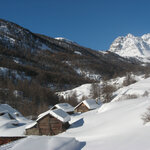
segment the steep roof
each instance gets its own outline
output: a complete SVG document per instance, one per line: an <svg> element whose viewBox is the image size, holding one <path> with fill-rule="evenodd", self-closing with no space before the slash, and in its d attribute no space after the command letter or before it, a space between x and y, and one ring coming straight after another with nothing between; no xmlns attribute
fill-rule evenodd
<svg viewBox="0 0 150 150"><path fill-rule="evenodd" d="M61 109L55 109L53 110L49 110L39 115L37 120L35 121L38 121L44 117L49 114L54 117L63 122L67 122L70 121L70 116L65 112Z"/></svg>
<svg viewBox="0 0 150 150"><path fill-rule="evenodd" d="M66 103L60 103L58 104L57 104L53 107L51 109L55 108L55 107L59 109L61 109L66 112L73 112L74 110L74 106L73 108L70 104Z"/></svg>
<svg viewBox="0 0 150 150"><path fill-rule="evenodd" d="M18 113L20 117L21 116L22 116L20 113L9 105L7 104L0 104L0 112L2 113L6 112L4 113L8 113L14 118L16 118L16 113Z"/></svg>
<svg viewBox="0 0 150 150"><path fill-rule="evenodd" d="M98 105L94 99L89 99L85 100L78 104L75 108L76 108L83 103L87 108L91 110L91 109L95 109L99 107L101 105Z"/></svg>

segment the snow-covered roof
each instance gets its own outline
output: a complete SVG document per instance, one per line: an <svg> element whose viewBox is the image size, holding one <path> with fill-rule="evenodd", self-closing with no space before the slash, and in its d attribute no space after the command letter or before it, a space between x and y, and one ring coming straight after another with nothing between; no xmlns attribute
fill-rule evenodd
<svg viewBox="0 0 150 150"><path fill-rule="evenodd" d="M58 104L57 104L53 107L51 109L55 108L55 107L59 109L61 109L66 112L73 112L74 110L74 106L73 108L70 104L66 103L60 103Z"/></svg>
<svg viewBox="0 0 150 150"><path fill-rule="evenodd" d="M7 104L0 104L0 112L2 112L9 113L13 118L17 118L16 117L15 113L18 113L20 117L21 116L22 116L20 113L9 105Z"/></svg>
<svg viewBox="0 0 150 150"><path fill-rule="evenodd" d="M25 129L28 129L34 127L37 123L38 122L34 122L30 124L25 127Z"/></svg>
<svg viewBox="0 0 150 150"><path fill-rule="evenodd" d="M0 114L4 114L9 112L6 110L0 110Z"/></svg>
<svg viewBox="0 0 150 150"><path fill-rule="evenodd" d="M38 121L44 117L45 116L49 114L61 121L63 122L67 122L71 120L69 119L71 119L69 115L61 109L55 109L53 110L49 110L39 115L37 120L35 121Z"/></svg>
<svg viewBox="0 0 150 150"><path fill-rule="evenodd" d="M91 110L91 109L95 109L99 107L101 105L98 105L94 99L88 99L86 100L85 100L78 104L75 108L76 108L80 105L81 105L82 102L87 108Z"/></svg>

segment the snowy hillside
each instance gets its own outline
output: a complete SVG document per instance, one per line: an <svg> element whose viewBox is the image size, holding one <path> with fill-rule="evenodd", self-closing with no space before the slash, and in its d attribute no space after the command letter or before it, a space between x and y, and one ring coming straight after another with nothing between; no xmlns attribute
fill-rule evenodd
<svg viewBox="0 0 150 150"><path fill-rule="evenodd" d="M126 87L121 88L114 93L114 97L113 101L117 101L127 99L137 98L146 97L150 96L150 78L146 78L148 79L144 79L140 81L130 85Z"/></svg>
<svg viewBox="0 0 150 150"><path fill-rule="evenodd" d="M53 137L47 136L30 136L26 138L6 145L0 146L0 150L7 150L7 146L12 150L18 150L23 147L23 150L41 149L44 150L71 150L100 150L98 149L105 150L149 150L150 146L149 140L150 136L150 123L145 124L141 117L147 112L147 108L150 107L150 90L149 86L150 82L150 78L144 79L140 78L140 81L134 84L121 88L115 93L117 98L118 95L121 101L115 100L112 102L104 104L98 108L94 110L85 113L72 115L70 123L71 125L69 129L65 132ZM140 94L132 99L128 99L119 95L127 94ZM16 128L12 129L12 133L18 132L21 136L25 128L20 128L20 131L16 131ZM10 134L10 130L8 130L6 125L3 129L6 133ZM143 94L146 92L148 94ZM2 134L0 129L0 133Z"/></svg>
<svg viewBox="0 0 150 150"><path fill-rule="evenodd" d="M83 147L83 143L78 141L74 138L60 137L56 137L40 136L30 136L24 139L7 144L0 147L0 150L8 150L6 149L13 150L45 150L79 150Z"/></svg>
<svg viewBox="0 0 150 150"><path fill-rule="evenodd" d="M75 94L76 94L76 97L79 103L80 102L82 101L82 98L92 98L92 94L91 94L93 89L92 88L92 84L84 84L80 86L70 90L59 92L55 93L59 96L64 98L65 99L69 98L70 97ZM109 85L111 85L117 88L118 89L122 87L123 87L123 83L126 78L126 76L122 76L124 77L119 77L112 79L108 80L107 83ZM131 74L131 78L132 78L136 81L134 82L139 81L140 81L144 79L143 75L137 75ZM104 83L103 84L103 80L99 81L101 82L97 82L97 85L101 88ZM125 88L127 88L126 86Z"/></svg>
<svg viewBox="0 0 150 150"><path fill-rule="evenodd" d="M98 149L105 150L149 150L150 146L149 140L150 136L150 126L147 126L143 125L143 121L141 117L145 112L147 107L150 105L150 101L146 98L142 99L136 99L128 101L129 100L118 102L113 102L106 104L105 104L100 108L96 110L82 114L83 115L76 116L72 118L73 126L65 133L59 136L73 137L77 137L75 138L80 141L84 141L86 143L84 147L83 146L83 150L100 150Z"/></svg>
<svg viewBox="0 0 150 150"><path fill-rule="evenodd" d="M106 104L95 110L89 112L74 116L72 116L71 120L72 126L65 132L56 136L51 137L45 136L40 137L36 136L21 140L18 141L9 145L5 145L0 147L1 150L6 149L7 146L11 147L11 150L16 150L21 148L22 146L24 150L40 149L42 145L42 150L50 150L48 149L55 150L57 146L57 150L71 150L69 149L76 150L91 150L136 150L149 150L150 145L149 141L150 135L150 125L144 125L141 117L145 112L148 106L150 106L150 102L148 98L139 98L141 99L125 100L126 101L113 102ZM57 142L59 142L60 146L56 145Z"/></svg>
<svg viewBox="0 0 150 150"><path fill-rule="evenodd" d="M70 97L74 94L76 94L76 96L78 100L79 103L81 101L83 97L87 97L90 98L91 84L84 84L71 90L69 90L55 93L59 96L61 96L66 99Z"/></svg>
<svg viewBox="0 0 150 150"><path fill-rule="evenodd" d="M134 35L130 34L128 34L128 35L124 37L124 36L119 37L115 39L113 43L111 45L109 51L113 52L123 57L132 57L139 58L137 59L144 61L148 61L149 63L150 53L150 34L144 34L143 36L139 37L135 37Z"/></svg>

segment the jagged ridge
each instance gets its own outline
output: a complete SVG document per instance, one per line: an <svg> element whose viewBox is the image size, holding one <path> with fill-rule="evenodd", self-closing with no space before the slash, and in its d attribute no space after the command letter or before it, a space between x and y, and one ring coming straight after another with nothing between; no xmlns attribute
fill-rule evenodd
<svg viewBox="0 0 150 150"><path fill-rule="evenodd" d="M131 34L128 34L128 35L124 37L124 36L119 37L114 40L114 41L111 45L109 51L113 52L123 57L130 57L139 58L141 60L146 61L150 61L148 60L150 57L150 34L145 34L142 36L141 37L137 37Z"/></svg>

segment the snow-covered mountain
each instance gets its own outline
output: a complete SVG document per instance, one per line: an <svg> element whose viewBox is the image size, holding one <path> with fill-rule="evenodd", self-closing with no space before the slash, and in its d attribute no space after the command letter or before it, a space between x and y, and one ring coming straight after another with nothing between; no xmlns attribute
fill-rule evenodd
<svg viewBox="0 0 150 150"><path fill-rule="evenodd" d="M142 35L144 36L138 37L137 37L131 34L129 34L126 36L121 36L115 39L113 43L111 45L109 51L112 52L113 52L123 57L133 57L145 62L149 62L150 56L150 35L149 33L147 34Z"/></svg>

